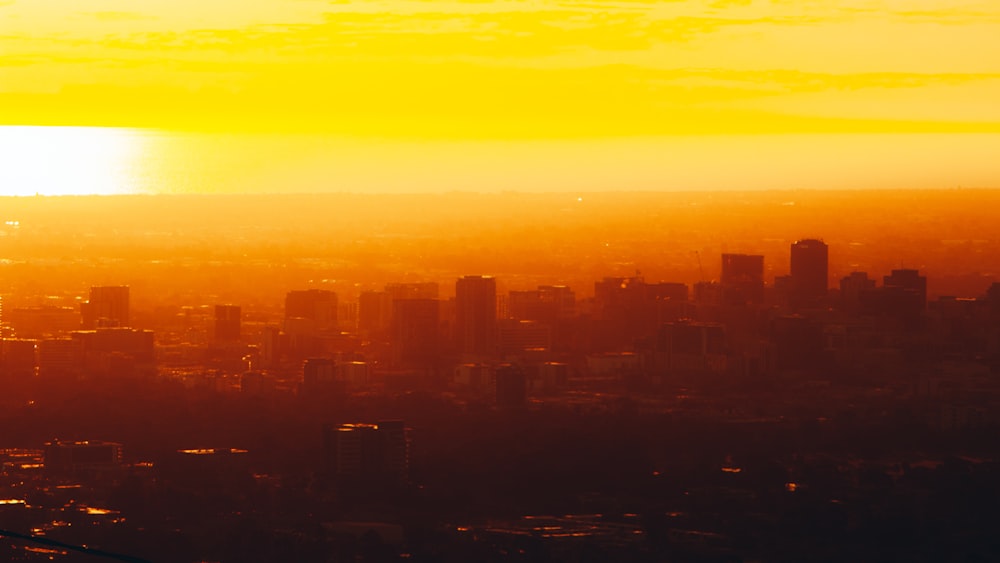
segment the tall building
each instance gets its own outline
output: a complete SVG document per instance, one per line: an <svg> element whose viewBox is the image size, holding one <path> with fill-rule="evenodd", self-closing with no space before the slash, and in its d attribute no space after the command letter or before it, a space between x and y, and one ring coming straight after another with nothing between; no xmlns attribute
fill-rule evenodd
<svg viewBox="0 0 1000 563"><path fill-rule="evenodd" d="M81 304L82 325L84 329L93 329L101 327L130 327L129 296L129 286L95 286L90 289L89 300Z"/></svg>
<svg viewBox="0 0 1000 563"><path fill-rule="evenodd" d="M43 378L64 377L76 377L81 373L84 360L82 342L76 339L64 338L57 339L44 339L38 342L37 349L38 375Z"/></svg>
<svg viewBox="0 0 1000 563"><path fill-rule="evenodd" d="M433 300L439 299L439 287L437 283L429 282L421 283L390 283L386 285L383 291L368 291L360 293L358 303L358 328L363 334L370 335L389 330L392 326L394 307L396 301L416 299Z"/></svg>
<svg viewBox="0 0 1000 563"><path fill-rule="evenodd" d="M336 363L332 358L309 358L303 362L303 381L301 391L304 396L326 396L337 393L342 387L340 380L337 376Z"/></svg>
<svg viewBox="0 0 1000 563"><path fill-rule="evenodd" d="M216 341L239 341L241 334L241 307L234 305L216 305L214 309L214 335Z"/></svg>
<svg viewBox="0 0 1000 563"><path fill-rule="evenodd" d="M435 299L401 299L393 302L392 328L391 344L393 364L398 367L428 367L435 363L439 355L439 332L440 328L439 301Z"/></svg>
<svg viewBox="0 0 1000 563"><path fill-rule="evenodd" d="M722 258L722 267L721 282L724 300L729 303L742 303L746 302L759 303L763 302L764 286L764 256L760 255L732 254L723 253Z"/></svg>
<svg viewBox="0 0 1000 563"><path fill-rule="evenodd" d="M528 320L552 322L573 317L575 313L575 294L571 289L565 286L541 285L535 290L509 292L507 317L518 320Z"/></svg>
<svg viewBox="0 0 1000 563"><path fill-rule="evenodd" d="M668 373L685 375L717 373L723 373L728 368L726 331L724 325L713 323L680 321L667 323L661 326L657 337L656 348L658 365Z"/></svg>
<svg viewBox="0 0 1000 563"><path fill-rule="evenodd" d="M464 354L478 356L493 356L496 351L495 341L497 312L496 283L494 278L486 276L466 276L456 281L455 314L455 334L458 351Z"/></svg>
<svg viewBox="0 0 1000 563"><path fill-rule="evenodd" d="M927 280L925 276L921 276L918 270L908 269L897 269L891 271L891 275L883 276L883 286L887 288L895 287L900 288L905 292L914 294L919 301L921 310L926 307L927 295Z"/></svg>
<svg viewBox="0 0 1000 563"><path fill-rule="evenodd" d="M828 287L828 246L822 241L814 239L803 239L791 244L791 272L792 290L795 296L804 299L811 299L820 298L826 295Z"/></svg>
<svg viewBox="0 0 1000 563"><path fill-rule="evenodd" d="M328 290L312 289L306 290L291 291L286 294L285 307L285 319L307 319L316 330L335 330L337 326L338 301L336 293Z"/></svg>
<svg viewBox="0 0 1000 563"><path fill-rule="evenodd" d="M840 284L840 294L842 305L847 311L856 313L860 307L862 293L874 291L876 286L875 280L868 277L868 273L855 271L841 279Z"/></svg>
<svg viewBox="0 0 1000 563"><path fill-rule="evenodd" d="M375 424L367 423L344 424L329 426L324 429L324 447L330 469L340 484L367 490L374 488L397 487L405 485L408 479L409 448L407 430L402 420L384 420Z"/></svg>
<svg viewBox="0 0 1000 563"><path fill-rule="evenodd" d="M36 356L37 340L21 339L1 339L0 344L0 375L18 379L27 379L34 375L37 361Z"/></svg>

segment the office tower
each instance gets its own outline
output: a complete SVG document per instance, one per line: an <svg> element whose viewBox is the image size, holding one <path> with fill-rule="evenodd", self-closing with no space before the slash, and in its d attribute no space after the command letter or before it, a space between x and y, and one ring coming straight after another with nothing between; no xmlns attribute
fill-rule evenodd
<svg viewBox="0 0 1000 563"><path fill-rule="evenodd" d="M80 374L83 361L83 353L82 342L76 339L45 339L38 342L37 349L38 371L39 376L44 378L63 377L74 377Z"/></svg>
<svg viewBox="0 0 1000 563"><path fill-rule="evenodd" d="M803 239L791 244L791 272L792 290L797 297L804 299L813 299L825 297L828 286L828 247L823 241L812 239Z"/></svg>
<svg viewBox="0 0 1000 563"><path fill-rule="evenodd" d="M97 286L90 289L89 300L81 304L82 325L84 329L92 329L100 327L130 327L129 294L129 286Z"/></svg>
<svg viewBox="0 0 1000 563"><path fill-rule="evenodd" d="M439 293L438 283L430 282L420 283L391 283L386 285L383 291L368 291L360 293L358 304L358 330L364 334L369 335L388 330L392 327L393 305L395 301L415 299L438 299Z"/></svg>
<svg viewBox="0 0 1000 563"><path fill-rule="evenodd" d="M364 291L359 294L358 303L358 329L362 334L367 335L387 330L390 326L392 298L386 291Z"/></svg>
<svg viewBox="0 0 1000 563"><path fill-rule="evenodd" d="M887 288L895 287L900 288L905 292L909 294L914 294L914 298L919 301L919 306L921 310L926 307L927 293L927 281L925 276L921 276L918 270L908 269L897 269L891 271L891 275L883 276L883 286Z"/></svg>
<svg viewBox="0 0 1000 563"><path fill-rule="evenodd" d="M43 306L9 308L4 314L4 324L12 330L15 335L20 338L37 338L64 333L79 329L81 325L80 311L70 307Z"/></svg>
<svg viewBox="0 0 1000 563"><path fill-rule="evenodd" d="M89 376L101 375L106 376L136 375L141 374L150 375L155 373L154 336L153 331L125 328L100 328L95 330L75 331L70 335L80 354L80 362L76 368Z"/></svg>
<svg viewBox="0 0 1000 563"><path fill-rule="evenodd" d="M538 351L547 351L552 349L553 341L553 330L551 325L531 320L504 319L498 322L497 335L497 347L499 352L505 355L520 353L531 350Z"/></svg>
<svg viewBox="0 0 1000 563"><path fill-rule="evenodd" d="M333 359L325 358L312 358L305 360L303 366L303 374L302 393L307 396L328 395L339 390L341 386L336 374L336 364Z"/></svg>
<svg viewBox="0 0 1000 563"><path fill-rule="evenodd" d="M730 254L722 254L722 269L721 282L724 300L729 304L750 303L763 303L764 275L764 257L760 255Z"/></svg>
<svg viewBox="0 0 1000 563"><path fill-rule="evenodd" d="M478 356L493 356L495 352L496 308L496 282L494 278L485 276L466 276L456 281L455 316L455 334L458 351L463 354Z"/></svg>
<svg viewBox="0 0 1000 563"><path fill-rule="evenodd" d="M328 290L311 289L287 292L285 303L285 319L307 319L316 330L335 330L337 326L338 301L336 293Z"/></svg>
<svg viewBox="0 0 1000 563"><path fill-rule="evenodd" d="M571 289L565 286L543 285L534 290L509 292L507 317L512 319L542 321L551 323L560 320L572 318L575 313L575 294Z"/></svg>
<svg viewBox="0 0 1000 563"><path fill-rule="evenodd" d="M16 379L26 379L34 376L36 364L36 340L22 339L3 339L0 343L0 359L3 363L0 367L0 374Z"/></svg>
<svg viewBox="0 0 1000 563"><path fill-rule="evenodd" d="M840 295L843 308L848 311L853 312L857 312L860 307L862 293L875 290L875 280L868 277L867 272L860 272L854 271L840 280Z"/></svg>
<svg viewBox="0 0 1000 563"><path fill-rule="evenodd" d="M386 420L375 423L354 423L329 426L324 429L324 445L329 465L339 484L368 489L385 487L398 487L404 485L408 479L409 443L405 424L398 420Z"/></svg>
<svg viewBox="0 0 1000 563"><path fill-rule="evenodd" d="M241 307L233 305L216 305L214 309L214 335L216 341L239 341L241 334Z"/></svg>
<svg viewBox="0 0 1000 563"><path fill-rule="evenodd" d="M439 315L439 301L435 299L401 299L393 302L392 329L391 343L393 364L397 367L429 367L435 363L439 354L439 332L440 328Z"/></svg>
<svg viewBox="0 0 1000 563"><path fill-rule="evenodd" d="M666 323L661 326L657 338L656 348L658 366L672 374L696 374L723 373L727 368L727 343L725 327L717 323L681 321Z"/></svg>

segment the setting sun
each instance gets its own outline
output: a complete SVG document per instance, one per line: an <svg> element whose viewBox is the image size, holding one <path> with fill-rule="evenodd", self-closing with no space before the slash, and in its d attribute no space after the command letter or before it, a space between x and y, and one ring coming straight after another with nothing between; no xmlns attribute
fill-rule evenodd
<svg viewBox="0 0 1000 563"><path fill-rule="evenodd" d="M0 152L3 164L0 168L0 193L7 195L47 195L122 194L135 192L133 165L135 157L142 151L142 136L127 129L84 127L0 127Z"/></svg>

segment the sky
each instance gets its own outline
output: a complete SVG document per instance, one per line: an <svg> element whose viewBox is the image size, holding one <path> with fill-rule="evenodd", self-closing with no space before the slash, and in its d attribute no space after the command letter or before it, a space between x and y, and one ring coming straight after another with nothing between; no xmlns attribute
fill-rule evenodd
<svg viewBox="0 0 1000 563"><path fill-rule="evenodd" d="M194 131L315 132L395 138L480 139L596 139L625 136L814 133L1000 133L1000 3L995 1L867 0L619 0L494 0L238 0L0 0L0 124L150 127Z"/></svg>

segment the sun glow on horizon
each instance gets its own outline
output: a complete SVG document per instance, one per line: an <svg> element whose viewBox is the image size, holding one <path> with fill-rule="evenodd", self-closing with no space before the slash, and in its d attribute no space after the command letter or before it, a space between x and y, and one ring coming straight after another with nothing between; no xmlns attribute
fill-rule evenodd
<svg viewBox="0 0 1000 563"><path fill-rule="evenodd" d="M0 153L3 164L0 168L0 195L14 196L107 195L136 193L142 190L135 182L134 158L142 152L142 134L130 129L93 127L46 127L16 126L12 127L0 127Z"/></svg>

